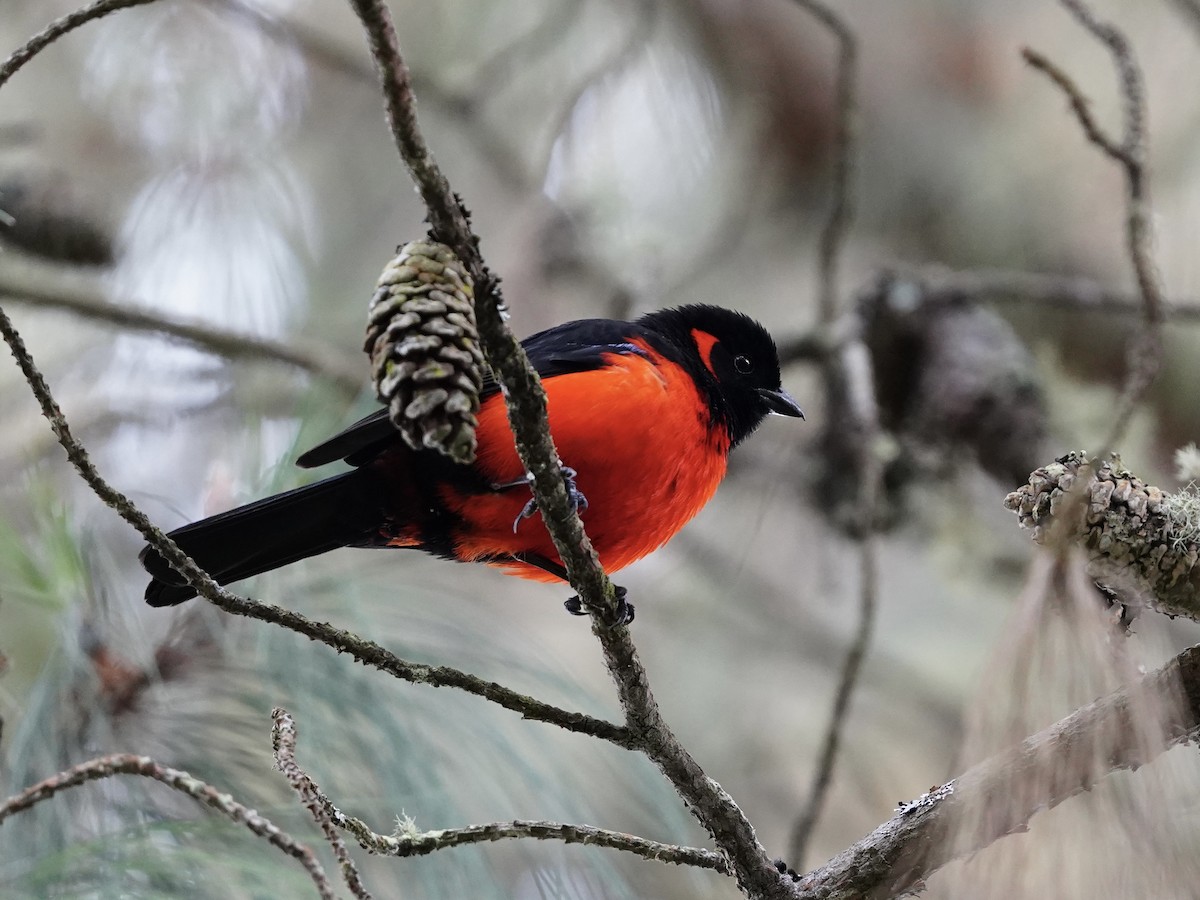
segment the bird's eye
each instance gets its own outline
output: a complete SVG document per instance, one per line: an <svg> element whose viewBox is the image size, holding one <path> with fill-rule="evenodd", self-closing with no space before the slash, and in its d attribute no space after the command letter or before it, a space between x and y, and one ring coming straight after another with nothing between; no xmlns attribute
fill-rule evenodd
<svg viewBox="0 0 1200 900"><path fill-rule="evenodd" d="M739 355L734 358L733 362L735 370L739 373L744 375L752 372L753 368L752 362L747 356Z"/></svg>

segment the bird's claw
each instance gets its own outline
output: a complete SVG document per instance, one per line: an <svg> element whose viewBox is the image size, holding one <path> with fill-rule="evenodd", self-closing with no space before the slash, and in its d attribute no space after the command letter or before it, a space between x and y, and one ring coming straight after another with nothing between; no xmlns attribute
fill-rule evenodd
<svg viewBox="0 0 1200 900"><path fill-rule="evenodd" d="M635 606L626 599L627 589L623 587L614 585L617 602L616 618L609 627L617 625L627 625L633 622L635 617ZM580 597L576 594L564 602L564 606L567 612L576 616L583 616L588 614L584 608Z"/></svg>
<svg viewBox="0 0 1200 900"><path fill-rule="evenodd" d="M588 509L589 504L586 497L579 489L575 481L578 474L574 469L564 465L560 467L572 511L580 514ZM513 522L513 532L516 533L521 522L525 519L532 517L537 511L536 499L531 498L524 506ZM525 480L497 486L497 489L504 489L524 483L529 485L532 490L533 475L528 474Z"/></svg>

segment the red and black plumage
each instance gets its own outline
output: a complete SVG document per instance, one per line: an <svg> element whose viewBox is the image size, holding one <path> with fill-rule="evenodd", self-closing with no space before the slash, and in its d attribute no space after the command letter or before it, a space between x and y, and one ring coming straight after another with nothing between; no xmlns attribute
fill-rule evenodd
<svg viewBox="0 0 1200 900"><path fill-rule="evenodd" d="M713 306L692 305L650 313L633 322L593 319L565 323L527 338L522 345L544 382L551 430L564 465L575 471L574 484L587 502L583 522L606 570L617 571L663 545L709 501L725 474L728 452L752 433L769 413L802 417L801 410L781 386L777 350L767 330L746 315ZM298 458L298 465L311 468L343 459L354 467L348 472L187 525L170 533L179 546L223 585L340 547L397 547L419 549L453 560L485 562L519 576L548 582L562 579L562 567L540 516L522 517L529 495L497 385L485 384L479 417L477 461L459 465L433 450L414 451L405 444L381 409ZM158 553L147 546L140 559L153 578L145 594L151 606L174 605L196 595Z"/></svg>

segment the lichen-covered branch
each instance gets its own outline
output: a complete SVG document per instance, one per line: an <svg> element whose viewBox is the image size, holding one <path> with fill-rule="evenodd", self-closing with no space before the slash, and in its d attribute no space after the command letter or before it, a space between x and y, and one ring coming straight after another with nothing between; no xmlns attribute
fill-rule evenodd
<svg viewBox="0 0 1200 900"><path fill-rule="evenodd" d="M114 754L93 759L65 770L32 786L0 803L0 826L7 819L65 790L88 782L120 775L134 775L153 779L187 795L239 824L299 861L308 872L321 897L327 900L334 900L335 894L327 876L312 850L297 841L265 817L235 800L229 795L183 771L164 766L147 757L128 754Z"/></svg>
<svg viewBox="0 0 1200 900"><path fill-rule="evenodd" d="M509 839L555 840L570 844L592 845L629 852L648 860L677 865L687 865L729 874L728 863L722 855L712 851L652 841L638 836L592 826L533 820L516 820L425 831L400 829L395 835L384 835L373 832L359 820L346 818L341 824L357 838L363 847L381 855L404 857L426 855L437 851L465 845Z"/></svg>
<svg viewBox="0 0 1200 900"><path fill-rule="evenodd" d="M1174 745L1194 738L1200 726L1200 648L1188 648L1167 665L1077 711L1011 749L991 757L913 804L906 804L894 818L797 882L804 900L882 900L918 890L923 880L948 862L972 854L1004 836L1023 832L1033 816L1095 786L1107 774L1146 765ZM1156 718L1146 714L1149 709L1160 713Z"/></svg>
<svg viewBox="0 0 1200 900"><path fill-rule="evenodd" d="M363 848L375 854L399 857L419 856L468 844L520 838L562 841L566 843L590 844L633 853L649 860L716 870L728 875L727 864L722 856L711 851L651 841L637 836L589 826L540 821L521 820L465 826L457 828L421 831L407 817L392 836L376 833L360 820L343 813L328 799L295 759L297 733L293 716L277 707L272 713L274 754L277 767L283 772L326 834L345 870L347 865L354 869L340 837L332 829L336 826L352 834Z"/></svg>
<svg viewBox="0 0 1200 900"><path fill-rule="evenodd" d="M294 719L287 711L277 707L272 710L272 726L273 753L276 766L285 777L321 829L337 860L345 883L353 895L360 900L371 900L372 896L363 883L357 867L349 853L329 811L332 806L313 779L300 767L295 758L297 731Z"/></svg>
<svg viewBox="0 0 1200 900"><path fill-rule="evenodd" d="M1089 574L1115 589L1125 605L1143 606L1172 616L1181 615L1200 621L1200 493L1193 486L1173 495L1147 484L1123 467L1118 458L1098 463L1087 459L1086 454L1073 452L1031 473L1029 482L1007 496L1005 506L1018 514L1022 527L1032 528L1034 542L1056 546L1068 542L1083 546L1088 556Z"/></svg>

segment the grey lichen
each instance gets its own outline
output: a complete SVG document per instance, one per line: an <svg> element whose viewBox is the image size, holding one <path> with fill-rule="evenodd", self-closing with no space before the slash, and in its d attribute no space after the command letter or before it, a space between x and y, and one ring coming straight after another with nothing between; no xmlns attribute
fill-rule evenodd
<svg viewBox="0 0 1200 900"><path fill-rule="evenodd" d="M1118 456L1104 462L1090 461L1085 453L1075 451L1031 473L1028 483L1006 497L1005 506L1018 514L1022 527L1032 528L1034 542L1054 546L1075 542L1087 551L1090 574L1119 592L1123 600L1173 616L1182 615L1200 621L1200 495L1191 487L1173 495L1143 481L1123 467Z"/></svg>

